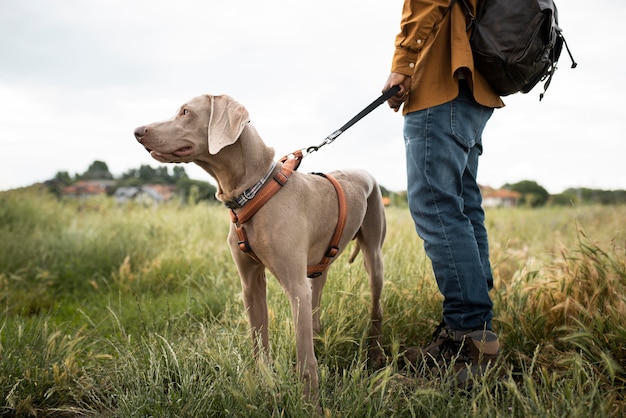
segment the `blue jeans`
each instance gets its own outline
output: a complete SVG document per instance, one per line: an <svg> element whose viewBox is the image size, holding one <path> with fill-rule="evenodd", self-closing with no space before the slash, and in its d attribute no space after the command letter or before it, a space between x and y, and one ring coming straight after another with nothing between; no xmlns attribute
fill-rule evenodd
<svg viewBox="0 0 626 418"><path fill-rule="evenodd" d="M443 316L447 325L455 330L491 329L492 309L493 304L489 296L489 291L493 286L493 278L489 258L487 232L485 228L481 194L476 180L479 157L482 153L482 131L494 110L476 103L465 81L461 81L459 96L450 102L441 105L407 114L404 119L404 129L408 182L408 199L410 211L419 235L423 240L426 253L431 260L438 287L443 296Z"/></svg>

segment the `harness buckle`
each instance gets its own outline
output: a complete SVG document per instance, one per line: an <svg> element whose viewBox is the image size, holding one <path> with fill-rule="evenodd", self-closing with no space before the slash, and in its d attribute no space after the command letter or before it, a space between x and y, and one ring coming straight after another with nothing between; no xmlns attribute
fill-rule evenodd
<svg viewBox="0 0 626 418"><path fill-rule="evenodd" d="M325 257L333 258L338 254L339 250L340 249L336 246L333 246L329 247L325 255L327 256Z"/></svg>
<svg viewBox="0 0 626 418"><path fill-rule="evenodd" d="M285 175L282 171L278 171L273 177L274 179L281 187L285 185L289 178L289 177Z"/></svg>
<svg viewBox="0 0 626 418"><path fill-rule="evenodd" d="M244 253L248 253L252 252L252 249L249 244L247 240L243 241L239 241L238 244L240 250Z"/></svg>

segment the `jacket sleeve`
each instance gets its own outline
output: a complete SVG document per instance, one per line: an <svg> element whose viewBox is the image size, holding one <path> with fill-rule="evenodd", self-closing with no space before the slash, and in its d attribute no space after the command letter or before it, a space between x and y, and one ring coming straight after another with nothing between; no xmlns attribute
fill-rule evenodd
<svg viewBox="0 0 626 418"><path fill-rule="evenodd" d="M400 27L401 29L395 40L395 49L392 61L392 67L391 71L407 75L412 76L416 62L419 56L420 52L429 41L438 24L442 19L448 8L451 0L405 0L404 2Z"/></svg>

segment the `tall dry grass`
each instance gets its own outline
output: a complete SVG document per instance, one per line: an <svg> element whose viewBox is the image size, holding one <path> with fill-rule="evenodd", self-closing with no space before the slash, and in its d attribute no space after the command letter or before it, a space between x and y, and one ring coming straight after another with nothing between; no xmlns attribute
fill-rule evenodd
<svg viewBox="0 0 626 418"><path fill-rule="evenodd" d="M229 219L223 208L207 205L183 206L173 203L159 207L117 206L110 200L60 202L40 192L20 191L0 194L0 415L12 416L309 416L315 409L303 402L295 369L294 333L287 299L274 279L269 281L270 328L273 363L254 364L238 279L225 242ZM366 361L369 291L361 263L349 265L344 257L335 263L322 302L323 329L316 341L323 406L328 416L590 416L620 416L626 409L626 322L626 232L623 225L626 207L596 207L495 210L487 212L496 287L493 293L497 326L510 372L503 380L487 374L470 394L454 391L443 381L431 381L402 369L402 347L426 343L441 314L440 298L429 265L406 209L388 209L388 237L384 249L386 270L384 348L391 362L381 370L370 370Z"/></svg>

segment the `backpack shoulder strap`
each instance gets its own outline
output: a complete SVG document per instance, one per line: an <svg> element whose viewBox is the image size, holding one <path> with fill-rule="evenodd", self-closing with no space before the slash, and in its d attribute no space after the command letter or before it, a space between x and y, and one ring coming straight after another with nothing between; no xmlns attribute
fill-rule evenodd
<svg viewBox="0 0 626 418"><path fill-rule="evenodd" d="M471 9L469 4L464 0L460 0L460 2L467 16L468 21L466 27L466 31L468 31L474 26L476 19L476 17L473 13ZM451 10L454 5L457 1L458 0L451 0L449 7L448 5L448 10Z"/></svg>

